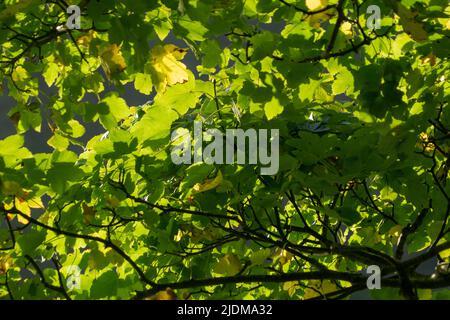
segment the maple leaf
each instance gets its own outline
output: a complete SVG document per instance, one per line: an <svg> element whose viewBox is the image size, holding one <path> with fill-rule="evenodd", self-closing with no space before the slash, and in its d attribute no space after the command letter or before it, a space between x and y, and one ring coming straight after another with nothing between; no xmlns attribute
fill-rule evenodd
<svg viewBox="0 0 450 320"><path fill-rule="evenodd" d="M308 288L305 289L305 292L303 298L304 300L315 298L325 294L333 292L337 290L337 286L332 281L328 280L320 281L322 280L310 280L309 283Z"/></svg>
<svg viewBox="0 0 450 320"><path fill-rule="evenodd" d="M317 13L313 14L307 17L307 22L308 20L309 25L315 28L319 28L321 22L328 21L335 13L335 12L334 8L328 8L330 9ZM307 0L305 3L308 9L313 12L316 11L323 9L328 5L328 0Z"/></svg>
<svg viewBox="0 0 450 320"><path fill-rule="evenodd" d="M217 187L221 184L223 180L223 176L220 170L217 175L214 179L209 179L207 180L203 183L196 183L198 184L194 185L193 190L198 193L203 192L210 190L211 190Z"/></svg>
<svg viewBox="0 0 450 320"><path fill-rule="evenodd" d="M234 254L227 254L222 257L219 260L216 264L214 268L213 272L220 274L223 274L228 276L232 276L238 274L242 267L242 265L238 257Z"/></svg>
<svg viewBox="0 0 450 320"><path fill-rule="evenodd" d="M120 48L117 44L112 44L108 46L103 50L102 50L100 58L101 58L101 64L109 80L113 76L119 73L124 71L127 65L123 56L122 55Z"/></svg>
<svg viewBox="0 0 450 320"><path fill-rule="evenodd" d="M157 92L164 92L169 84L169 86L179 83L184 83L188 81L188 74L186 66L178 60L182 60L187 52L187 49L180 48L172 44L167 44L165 45L157 45L151 49L151 58L149 66L151 75Z"/></svg>
<svg viewBox="0 0 450 320"><path fill-rule="evenodd" d="M170 288L165 289L167 290L160 291L153 295L147 298L146 300L177 300L177 296L174 291Z"/></svg>
<svg viewBox="0 0 450 320"><path fill-rule="evenodd" d="M95 217L95 212L94 208L87 205L88 204L83 203L82 208L83 206L83 222L87 225L91 224L93 220Z"/></svg>
<svg viewBox="0 0 450 320"><path fill-rule="evenodd" d="M309 10L314 11L321 9L328 5L328 1L326 0L306 0L305 4Z"/></svg>
<svg viewBox="0 0 450 320"><path fill-rule="evenodd" d="M418 12L414 12L410 10L401 4L398 4L396 13L400 18L400 22L404 30L410 37L416 41L420 42L424 41L428 39L428 35L424 28L424 24L416 19Z"/></svg>

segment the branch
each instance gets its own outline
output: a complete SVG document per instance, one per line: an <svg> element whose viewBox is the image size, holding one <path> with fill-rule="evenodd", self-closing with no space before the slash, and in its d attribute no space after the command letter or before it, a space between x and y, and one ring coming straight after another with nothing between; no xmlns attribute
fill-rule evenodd
<svg viewBox="0 0 450 320"><path fill-rule="evenodd" d="M6 251L11 250L15 248L15 242L16 244L14 232L11 225L11 222L9 221L8 214L5 210L4 212L4 217L6 221L10 235L10 238L12 242L11 246L6 247L4 248L0 248L0 251Z"/></svg>
<svg viewBox="0 0 450 320"><path fill-rule="evenodd" d="M344 6L346 0L339 0L337 7L338 15L338 17L329 42L326 49L326 53L329 54L332 50L334 46L339 30L340 27L345 17L343 10L343 6Z"/></svg>
<svg viewBox="0 0 450 320"><path fill-rule="evenodd" d="M395 257L398 261L399 260L403 257L404 249L406 242L408 236L416 231L420 226L423 222L425 217L429 210L429 208L425 208L421 210L421 211L418 215L413 224L409 224L402 229L402 232L399 238L397 248L395 253Z"/></svg>
<svg viewBox="0 0 450 320"><path fill-rule="evenodd" d="M353 45L349 48L338 51L333 53L325 52L323 54L315 56L303 58L304 59L297 60L287 59L293 63L300 63L319 62L319 61L337 57L344 56L352 52L357 53L360 48L370 43L374 40L381 37L386 36L394 26L393 24L387 31L382 34L378 35L374 36L376 37L363 39L359 44ZM272 58L279 61L284 61L287 60L283 57L272 55Z"/></svg>
<svg viewBox="0 0 450 320"><path fill-rule="evenodd" d="M42 271L38 265L31 256L27 255L25 255L25 257L31 264L41 279L41 281L45 287L49 289L57 292L63 295L66 299L70 300L70 298L67 294L66 290L61 286L55 286L47 282L44 275Z"/></svg>
<svg viewBox="0 0 450 320"><path fill-rule="evenodd" d="M62 275L60 270L61 266L60 262L56 259L57 258L52 257L52 261L55 266L58 276L58 280L63 293L67 300L72 300L68 294L64 286L63 276Z"/></svg>
<svg viewBox="0 0 450 320"><path fill-rule="evenodd" d="M212 278L208 279L191 280L173 283L159 284L161 288L181 289L228 284L249 283L257 283L261 282L270 283L279 283L291 281L310 280L339 280L360 283L366 281L366 277L360 273L340 272L326 270L328 271L303 272L275 275L256 275L236 276ZM141 292L138 292L134 299L142 299L155 293L154 289Z"/></svg>
<svg viewBox="0 0 450 320"><path fill-rule="evenodd" d="M136 271L143 282L152 286L156 286L156 284L152 281L147 278L141 268L119 247L110 241L99 237L75 233L68 231L52 227L41 222L19 211L19 210L14 209L9 211L19 215L27 220L32 223L45 229L53 232L59 235L60 234L66 235L66 236L80 239L89 240L99 242L103 244L107 247L109 247L115 251L127 261L133 268ZM0 208L4 211L6 211L4 208Z"/></svg>
<svg viewBox="0 0 450 320"><path fill-rule="evenodd" d="M177 208L170 206L163 206L151 203L147 201L134 196L130 194L123 184L109 179L109 184L113 187L117 188L123 192L124 192L127 197L128 198L138 203L144 204L148 206L153 209L158 209L164 212L168 213L173 212L189 214L221 219L231 220L239 222L241 221L235 216L219 214L210 213L201 211ZM228 210L229 213L234 213L234 211Z"/></svg>
<svg viewBox="0 0 450 320"><path fill-rule="evenodd" d="M422 263L434 257L441 252L445 250L450 249L450 242L447 242L440 245L438 245L432 248L431 247L424 253L418 256L412 258L402 263L403 266L409 268L414 268L421 264Z"/></svg>

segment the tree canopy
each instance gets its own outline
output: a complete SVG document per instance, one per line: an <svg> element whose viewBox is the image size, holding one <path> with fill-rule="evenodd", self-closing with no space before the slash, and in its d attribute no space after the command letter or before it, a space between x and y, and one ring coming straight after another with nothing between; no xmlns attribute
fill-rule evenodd
<svg viewBox="0 0 450 320"><path fill-rule="evenodd" d="M369 291L374 298L450 299L450 225L450 185L446 185L450 163L450 111L449 106L450 8L448 0L128 0L74 1L4 0L0 5L0 87L16 104L8 113L17 133L0 139L0 299L342 299L367 288L367 267L375 265L382 269L381 289ZM261 175L259 164L173 164L171 132L192 134L194 121L202 121L204 128L279 129L279 171L274 175ZM25 147L30 132L39 132L49 126L51 152L33 152ZM149 102L138 106L128 103L123 93L131 88L149 97ZM77 5L81 12L79 29L69 27L70 5ZM433 274L420 274L417 267L434 258L439 265ZM88 137L87 126L101 125L105 133ZM186 66L187 54L198 63L193 69Z"/></svg>

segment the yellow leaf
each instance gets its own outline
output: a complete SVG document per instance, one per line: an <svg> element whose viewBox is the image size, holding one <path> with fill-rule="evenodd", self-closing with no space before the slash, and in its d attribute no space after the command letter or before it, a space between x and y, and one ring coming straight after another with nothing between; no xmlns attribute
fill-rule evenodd
<svg viewBox="0 0 450 320"><path fill-rule="evenodd" d="M178 60L182 60L187 52L187 49L178 48L178 47L172 44L167 44L165 45L157 45L152 48L151 53L151 62L149 65L152 78L154 84L157 92L164 92L167 86L173 85L179 83L184 83L188 81L188 74L186 66Z"/></svg>
<svg viewBox="0 0 450 320"><path fill-rule="evenodd" d="M234 254L226 254L226 255L219 259L217 263L214 268L214 272L219 274L223 274L229 276L233 276L237 274L241 269L241 263L238 257Z"/></svg>
<svg viewBox="0 0 450 320"><path fill-rule="evenodd" d="M111 44L104 49L101 53L101 63L104 70L109 80L114 75L124 71L127 65L123 56L122 55L120 48L117 44Z"/></svg>
<svg viewBox="0 0 450 320"><path fill-rule="evenodd" d="M4 207L7 213L7 219L10 221L12 221L16 215L8 212L10 210L14 208L14 203L12 202L10 203L4 203Z"/></svg>
<svg viewBox="0 0 450 320"><path fill-rule="evenodd" d="M335 14L335 10L332 8L331 8L327 10L319 13L313 14L308 16L307 20L310 26L315 28L319 28L320 27L320 23L327 21Z"/></svg>
<svg viewBox="0 0 450 320"><path fill-rule="evenodd" d="M11 76L14 82L23 82L27 81L30 77L28 71L24 68L21 66L17 66L12 73L12 76Z"/></svg>
<svg viewBox="0 0 450 320"><path fill-rule="evenodd" d="M328 3L328 0L306 0L306 3L305 3L308 9L312 11L315 11L325 7Z"/></svg>
<svg viewBox="0 0 450 320"><path fill-rule="evenodd" d="M320 292L316 291L318 289L312 288L307 288L304 292L303 299L306 300L318 297L320 296Z"/></svg>
<svg viewBox="0 0 450 320"><path fill-rule="evenodd" d="M12 264L12 260L10 256L8 255L2 255L4 256L0 256L0 275L6 274L6 273L11 266Z"/></svg>
<svg viewBox="0 0 450 320"><path fill-rule="evenodd" d="M92 39L96 38L97 33L93 30L90 30L89 32L81 36L76 40L77 44L83 47L89 47L90 43L91 43Z"/></svg>
<svg viewBox="0 0 450 320"><path fill-rule="evenodd" d="M95 217L95 209L83 203L82 208L83 206L83 222L88 225L92 223L92 222Z"/></svg>
<svg viewBox="0 0 450 320"><path fill-rule="evenodd" d="M434 144L430 141L428 134L425 132L421 132L419 135L420 142L417 142L415 146L419 149L424 151L427 153L433 152L434 148Z"/></svg>
<svg viewBox="0 0 450 320"><path fill-rule="evenodd" d="M15 198L15 208L22 213L29 217L31 217L31 211L29 206L27 202L23 199L19 198ZM27 224L28 223L28 219L20 215L17 216L18 222L19 222L23 224Z"/></svg>
<svg viewBox="0 0 450 320"><path fill-rule="evenodd" d="M350 22L346 21L342 23L340 27L341 32L345 35L347 39L352 38L353 34L352 25Z"/></svg>
<svg viewBox="0 0 450 320"><path fill-rule="evenodd" d="M40 197L34 197L34 198L27 200L28 206L31 208L43 209L44 207L44 206Z"/></svg>
<svg viewBox="0 0 450 320"><path fill-rule="evenodd" d="M303 298L306 300L307 299L316 298L314 297L319 297L322 295L333 292L337 290L337 287L332 281L328 280L320 281L322 280L313 280L308 282L308 288L305 290Z"/></svg>
<svg viewBox="0 0 450 320"><path fill-rule="evenodd" d="M391 243L394 245L396 245L400 236L402 232L403 228L401 225L396 225L389 229L388 234L391 238Z"/></svg>
<svg viewBox="0 0 450 320"><path fill-rule="evenodd" d="M278 257L278 259L279 263L283 266L291 261L293 257L293 255L289 252L283 249L277 249L276 253L275 253Z"/></svg>
<svg viewBox="0 0 450 320"><path fill-rule="evenodd" d="M298 282L296 281L288 281L283 284L283 290L288 292L288 294L291 298L293 296L298 287Z"/></svg>
<svg viewBox="0 0 450 320"><path fill-rule="evenodd" d="M213 179L209 179L207 180L203 183L196 183L198 184L194 185L193 190L198 193L207 191L213 189L217 187L222 183L223 179L223 177L221 172L219 169L217 176Z"/></svg>
<svg viewBox="0 0 450 320"><path fill-rule="evenodd" d="M177 297L173 290L169 288L165 289L167 290L160 291L153 295L147 298L147 300L176 300L177 298Z"/></svg>
<svg viewBox="0 0 450 320"><path fill-rule="evenodd" d="M429 65L434 66L436 63L436 56L432 53L431 53L426 56L422 58L421 59L422 63L425 64L431 64Z"/></svg>

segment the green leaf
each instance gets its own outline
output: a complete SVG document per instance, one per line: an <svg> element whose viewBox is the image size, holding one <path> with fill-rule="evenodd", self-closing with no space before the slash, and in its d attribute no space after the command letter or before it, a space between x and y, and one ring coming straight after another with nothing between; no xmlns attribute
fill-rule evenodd
<svg viewBox="0 0 450 320"><path fill-rule="evenodd" d="M0 155L12 155L16 153L22 146L24 142L24 140L23 136L19 135L11 135L4 139L5 140L0 140Z"/></svg>
<svg viewBox="0 0 450 320"><path fill-rule="evenodd" d="M84 126L80 124L77 120L69 120L68 123L71 128L71 135L73 138L77 138L81 137L85 134L85 130Z"/></svg>
<svg viewBox="0 0 450 320"><path fill-rule="evenodd" d="M57 133L55 133L47 142L50 146L59 151L63 151L67 149L69 145L69 140L66 138Z"/></svg>
<svg viewBox="0 0 450 320"><path fill-rule="evenodd" d="M351 93L353 90L353 76L351 72L345 69L342 69L337 75L332 85L332 91L334 95L345 93L346 93L348 89Z"/></svg>
<svg viewBox="0 0 450 320"><path fill-rule="evenodd" d="M137 73L135 79L135 83L134 81L135 89L137 90L143 94L148 95L152 92L152 82L151 77L149 74L141 73Z"/></svg>
<svg viewBox="0 0 450 320"><path fill-rule="evenodd" d="M213 166L208 164L202 163L194 163L193 165L189 166L186 170L186 176L183 180L180 186L180 191L185 191L194 186L195 184L203 182L213 169Z"/></svg>
<svg viewBox="0 0 450 320"><path fill-rule="evenodd" d="M178 118L177 113L170 108L161 104L161 105L149 108L148 110L142 118L136 125L132 127L131 132L141 143L145 141L152 140L156 140L163 139L168 137L171 131L171 125L174 120Z"/></svg>
<svg viewBox="0 0 450 320"><path fill-rule="evenodd" d="M59 75L60 67L55 63L48 63L43 73L44 81L45 79L46 84L50 87L54 84Z"/></svg>
<svg viewBox="0 0 450 320"><path fill-rule="evenodd" d="M68 187L70 182L74 182L81 179L84 175L83 171L72 164L68 163L55 163L53 167L48 170L47 175L47 179L49 183L51 188L56 192L62 195Z"/></svg>
<svg viewBox="0 0 450 320"><path fill-rule="evenodd" d="M163 94L158 94L155 99L154 108L170 108L176 111L179 115L183 115L191 108L195 108L199 97L201 96L202 92L195 87L195 83L191 77L188 83L176 85L168 88Z"/></svg>
<svg viewBox="0 0 450 320"><path fill-rule="evenodd" d="M280 102L277 98L273 97L272 100L265 104L264 108L265 114L268 120L270 120L276 117L283 112L284 108L280 103Z"/></svg>
<svg viewBox="0 0 450 320"><path fill-rule="evenodd" d="M350 226L358 222L361 218L360 214L354 209L356 208L348 207L340 207L336 210L341 218L346 225Z"/></svg>
<svg viewBox="0 0 450 320"><path fill-rule="evenodd" d="M34 256L37 254L36 248L42 244L46 237L46 233L45 229L40 231L36 231L29 233L26 234L18 238L17 241L23 253L24 254Z"/></svg>
<svg viewBox="0 0 450 320"><path fill-rule="evenodd" d="M90 299L98 299L102 298L113 297L117 294L118 278L115 272L113 270L104 272L101 276L94 280L90 292Z"/></svg>
<svg viewBox="0 0 450 320"><path fill-rule="evenodd" d="M109 112L114 118L116 122L123 120L129 116L130 116L130 111L128 106L125 100L124 99L114 95L102 99L101 103L106 105L108 108ZM106 115L100 115L100 118L108 116Z"/></svg>
<svg viewBox="0 0 450 320"><path fill-rule="evenodd" d="M221 59L222 50L218 42L214 40L209 40L202 42L201 47L202 52L204 52L204 54L202 62L204 67L208 68L212 68L222 64L222 57Z"/></svg>
<svg viewBox="0 0 450 320"><path fill-rule="evenodd" d="M254 49L254 51L252 57L253 60L258 60L271 55L274 50L276 46L276 43L275 36L272 32L266 31L264 31L252 37L251 41L253 45Z"/></svg>

